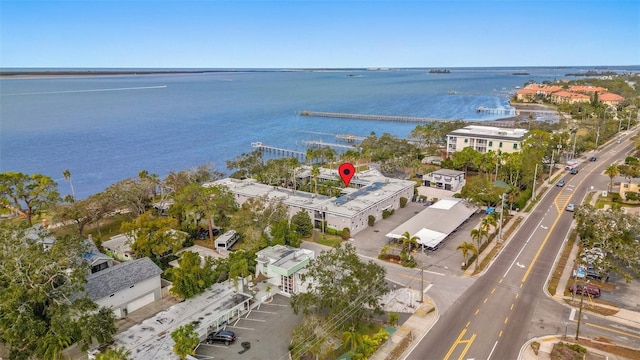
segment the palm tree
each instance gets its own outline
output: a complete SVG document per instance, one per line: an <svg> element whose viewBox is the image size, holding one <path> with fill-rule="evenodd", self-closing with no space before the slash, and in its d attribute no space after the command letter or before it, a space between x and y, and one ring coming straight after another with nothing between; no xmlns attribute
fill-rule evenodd
<svg viewBox="0 0 640 360"><path fill-rule="evenodd" d="M411 236L411 234L407 231L405 231L402 235L400 239L399 239L402 244L402 247L403 251L410 252L413 247L417 247L418 245L418 241L420 238L416 236Z"/></svg>
<svg viewBox="0 0 640 360"><path fill-rule="evenodd" d="M470 233L471 238L477 243L477 247L478 255L480 250L481 246L482 239L487 236L487 231L481 228L477 228L479 229L472 229ZM478 260L479 256L477 256L476 259L476 268L478 265Z"/></svg>
<svg viewBox="0 0 640 360"><path fill-rule="evenodd" d="M478 255L478 250L474 244L470 242L465 241L460 244L456 249L461 251L464 259L464 263L466 267L467 263L467 256L470 250L474 254Z"/></svg>
<svg viewBox="0 0 640 360"><path fill-rule="evenodd" d="M481 222L481 228L487 232L487 235L491 227L494 227L494 229L497 229L498 223L494 215L495 214L497 214L495 212L483 218Z"/></svg>
<svg viewBox="0 0 640 360"><path fill-rule="evenodd" d="M63 174L64 179L69 182L72 194L73 199L75 199L75 194L73 185L71 179L71 174L69 170L64 170L62 174Z"/></svg>
<svg viewBox="0 0 640 360"><path fill-rule="evenodd" d="M604 174L610 177L610 183L609 192L611 192L613 188L613 179L619 174L619 170L618 165L614 163L615 164L611 164L605 169Z"/></svg>
<svg viewBox="0 0 640 360"><path fill-rule="evenodd" d="M317 181L317 179L320 174L320 170L319 166L315 165L314 164L311 170L311 175L314 181L315 189L315 194L317 195L318 186Z"/></svg>
<svg viewBox="0 0 640 360"><path fill-rule="evenodd" d="M355 351L358 347L363 345L364 341L362 335L354 331L346 331L342 333L342 339L344 344L346 345L348 344L351 350L351 351Z"/></svg>

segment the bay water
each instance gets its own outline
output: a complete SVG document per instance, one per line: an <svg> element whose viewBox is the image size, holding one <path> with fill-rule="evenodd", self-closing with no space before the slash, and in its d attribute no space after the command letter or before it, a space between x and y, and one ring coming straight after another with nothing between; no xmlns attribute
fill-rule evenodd
<svg viewBox="0 0 640 360"><path fill-rule="evenodd" d="M577 69L563 68L479 68L475 69L453 69L447 74L428 73L428 69L404 69L384 71L351 70L339 71L258 71L141 75L12 78L0 79L0 171L15 171L44 174L56 180L63 195L71 192L62 175L65 169L70 170L77 198L84 198L128 177L135 177L142 169L163 177L170 171L179 171L207 163L228 174L225 161L252 150L251 142L306 152L304 141L339 142L334 134L368 135L388 133L405 138L417 124L411 123L308 117L298 115L301 110L473 120L494 120L505 115L477 113L477 107L509 108L508 97L527 81L554 81ZM528 75L513 75L525 71Z"/></svg>

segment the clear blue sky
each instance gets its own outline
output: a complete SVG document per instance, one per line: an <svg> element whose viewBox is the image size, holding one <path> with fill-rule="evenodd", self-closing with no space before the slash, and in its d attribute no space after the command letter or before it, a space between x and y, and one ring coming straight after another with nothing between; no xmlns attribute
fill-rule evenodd
<svg viewBox="0 0 640 360"><path fill-rule="evenodd" d="M201 0L197 1L151 0L128 1L106 0L60 1L0 0L0 66L4 68L17 67L77 67L192 68L445 67L613 65L640 65L640 1L543 1L463 1L451 0L415 1L225 1Z"/></svg>

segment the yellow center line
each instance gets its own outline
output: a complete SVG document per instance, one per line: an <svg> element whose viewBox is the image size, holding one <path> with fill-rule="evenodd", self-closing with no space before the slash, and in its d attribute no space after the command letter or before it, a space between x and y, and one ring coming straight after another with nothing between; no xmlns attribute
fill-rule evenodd
<svg viewBox="0 0 640 360"><path fill-rule="evenodd" d="M507 316L504 321L505 325L507 323L509 318Z"/></svg>
<svg viewBox="0 0 640 360"><path fill-rule="evenodd" d="M470 321L466 324L465 328L466 328L470 325L471 321Z"/></svg>
<svg viewBox="0 0 640 360"><path fill-rule="evenodd" d="M474 315L477 315L479 312L479 308L475 311Z"/></svg>
<svg viewBox="0 0 640 360"><path fill-rule="evenodd" d="M483 302L484 303L486 303L488 300L488 298L485 298Z"/></svg>
<svg viewBox="0 0 640 360"><path fill-rule="evenodd" d="M466 342L466 345L463 350L458 359L459 360L463 360L463 359L470 347L476 336L476 335L474 332L469 340L463 341Z"/></svg>
<svg viewBox="0 0 640 360"><path fill-rule="evenodd" d="M511 311L512 309L513 311L514 305L512 302L510 309Z"/></svg>
<svg viewBox="0 0 640 360"><path fill-rule="evenodd" d="M496 290L496 288L493 288L491 292L492 295Z"/></svg>
<svg viewBox="0 0 640 360"><path fill-rule="evenodd" d="M618 333L623 335L632 337L640 339L640 336L638 335L614 329L598 325L591 323L586 323L587 325L605 330L612 332Z"/></svg>
<svg viewBox="0 0 640 360"><path fill-rule="evenodd" d="M503 333L502 329L499 333L499 337L502 337Z"/></svg>
<svg viewBox="0 0 640 360"><path fill-rule="evenodd" d="M517 292L515 295L515 299L518 299L519 295Z"/></svg>
<svg viewBox="0 0 640 360"><path fill-rule="evenodd" d="M467 330L465 329L463 329L454 343L450 348L443 360L448 360L454 350L460 342L461 338L463 337Z"/></svg>

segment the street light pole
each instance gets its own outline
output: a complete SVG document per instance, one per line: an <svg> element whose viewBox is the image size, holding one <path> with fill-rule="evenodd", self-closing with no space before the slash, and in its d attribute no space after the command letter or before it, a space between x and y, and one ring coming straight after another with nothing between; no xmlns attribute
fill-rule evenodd
<svg viewBox="0 0 640 360"><path fill-rule="evenodd" d="M586 284L589 282L587 281L583 286L581 293L581 298L578 316L578 320L577 324L575 340L578 341L579 339L579 332L581 321L581 316L583 307L584 297L584 292L586 292ZM574 292L577 292L577 289L574 289Z"/></svg>

